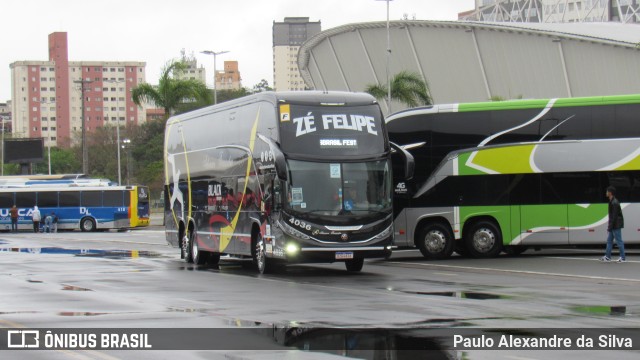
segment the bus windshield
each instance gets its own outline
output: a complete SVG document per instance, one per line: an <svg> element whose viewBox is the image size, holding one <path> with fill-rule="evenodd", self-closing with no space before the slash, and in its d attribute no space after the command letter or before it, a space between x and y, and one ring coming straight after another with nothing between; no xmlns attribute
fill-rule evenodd
<svg viewBox="0 0 640 360"><path fill-rule="evenodd" d="M328 216L343 215L364 216L383 213L387 215L391 208L391 200L390 165L388 160L351 163L325 163L289 160L290 179L287 189L287 195L286 208L292 211L311 216Z"/></svg>

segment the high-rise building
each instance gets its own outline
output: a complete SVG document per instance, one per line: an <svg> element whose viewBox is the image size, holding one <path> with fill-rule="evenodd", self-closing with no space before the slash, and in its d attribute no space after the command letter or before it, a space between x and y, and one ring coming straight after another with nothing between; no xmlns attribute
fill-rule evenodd
<svg viewBox="0 0 640 360"><path fill-rule="evenodd" d="M122 127L127 123L138 124L145 121L144 110L135 105L131 97L131 89L145 81L145 62L117 61L69 61L68 55L67 32L56 32L49 35L49 61L17 61L10 64L12 75L12 132L15 137L44 137L45 146L68 146L79 141L79 135L84 125L88 132L104 126L114 126L119 123Z"/></svg>
<svg viewBox="0 0 640 360"><path fill-rule="evenodd" d="M200 80L201 82L206 84L206 71L203 65L198 66L197 60L193 54L190 56L186 56L184 48L181 52L181 61L188 67L182 72L173 73L176 79L193 79Z"/></svg>
<svg viewBox="0 0 640 360"><path fill-rule="evenodd" d="M242 88L240 73L238 69L238 61L224 61L224 71L216 71L215 78L215 88L218 90L236 90Z"/></svg>
<svg viewBox="0 0 640 360"><path fill-rule="evenodd" d="M297 63L298 50L303 43L309 38L321 32L321 21L310 22L308 17L286 17L283 22L273 22L273 68L274 76L273 87L275 91L300 90L306 90L305 83L300 74Z"/></svg>
<svg viewBox="0 0 640 360"><path fill-rule="evenodd" d="M460 20L496 22L532 22L555 23L578 22L607 22L640 23L640 1L636 0L475 0L475 10L458 14Z"/></svg>

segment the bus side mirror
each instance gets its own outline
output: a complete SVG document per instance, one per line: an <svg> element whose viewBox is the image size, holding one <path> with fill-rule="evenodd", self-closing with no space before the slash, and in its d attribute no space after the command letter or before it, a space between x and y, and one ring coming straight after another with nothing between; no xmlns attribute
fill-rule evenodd
<svg viewBox="0 0 640 360"><path fill-rule="evenodd" d="M415 167L415 161L413 156L406 150L400 146L392 142L389 143L394 151L392 155L392 161L394 172L394 178L400 178L399 174L402 174L401 180L409 180L414 177ZM395 172L401 172L398 174Z"/></svg>
<svg viewBox="0 0 640 360"><path fill-rule="evenodd" d="M282 194L281 190L280 181L276 180L275 179L273 190L274 194L273 199L273 210L278 211L282 209Z"/></svg>
<svg viewBox="0 0 640 360"><path fill-rule="evenodd" d="M286 159L283 152L282 152L277 144L271 139L261 134L257 134L258 138L260 139L268 145L269 145L270 151L273 153L274 157L275 168L277 177L281 180L287 180L288 173L287 172L287 168Z"/></svg>

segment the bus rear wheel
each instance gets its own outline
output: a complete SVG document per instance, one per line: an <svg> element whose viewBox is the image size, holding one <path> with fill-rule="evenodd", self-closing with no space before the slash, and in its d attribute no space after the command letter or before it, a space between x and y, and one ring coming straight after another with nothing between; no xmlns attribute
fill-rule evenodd
<svg viewBox="0 0 640 360"><path fill-rule="evenodd" d="M416 244L423 256L428 259L443 259L447 258L452 254L454 247L454 240L449 229L441 223L434 223L426 225L420 232Z"/></svg>
<svg viewBox="0 0 640 360"><path fill-rule="evenodd" d="M209 252L201 251L198 246L196 237L195 233L191 232L189 241L190 245L191 256L194 264L199 265L203 265L207 263L209 255Z"/></svg>
<svg viewBox="0 0 640 360"><path fill-rule="evenodd" d="M81 220L80 224L80 228L82 232L91 232L96 230L96 226L95 222L92 218L86 217Z"/></svg>
<svg viewBox="0 0 640 360"><path fill-rule="evenodd" d="M465 242L469 255L476 258L483 258L496 257L502 249L502 238L498 228L492 221L479 221L471 226L465 235Z"/></svg>
<svg viewBox="0 0 640 360"><path fill-rule="evenodd" d="M181 247L181 258L187 263L191 263L193 262L192 253L190 249L190 241L189 237L186 234L182 237L180 249Z"/></svg>
<svg viewBox="0 0 640 360"><path fill-rule="evenodd" d="M364 262L364 258L358 258L354 259L345 261L345 265L348 272L358 272L362 270Z"/></svg>
<svg viewBox="0 0 640 360"><path fill-rule="evenodd" d="M511 256L516 256L520 255L525 252L528 248L526 246L520 245L507 245L509 246L504 246L503 250L506 255Z"/></svg>

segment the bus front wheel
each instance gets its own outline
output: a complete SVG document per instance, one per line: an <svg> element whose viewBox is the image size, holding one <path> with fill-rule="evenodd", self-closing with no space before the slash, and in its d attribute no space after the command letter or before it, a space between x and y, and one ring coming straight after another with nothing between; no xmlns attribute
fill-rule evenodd
<svg viewBox="0 0 640 360"><path fill-rule="evenodd" d="M80 228L82 232L91 232L96 230L96 226L95 222L92 218L86 217L81 220L80 224Z"/></svg>
<svg viewBox="0 0 640 360"><path fill-rule="evenodd" d="M362 270L364 262L364 258L358 258L354 259L345 261L346 270L349 272L358 272Z"/></svg>
<svg viewBox="0 0 640 360"><path fill-rule="evenodd" d="M454 247L454 240L449 229L441 223L434 223L428 225L421 230L419 234L419 238L417 240L417 246L424 257L428 259L443 259L447 258L452 254Z"/></svg>
<svg viewBox="0 0 640 360"><path fill-rule="evenodd" d="M254 261L256 266L259 273L262 274L268 273L269 267L267 263L266 250L266 246L263 238L259 233L255 242Z"/></svg>
<svg viewBox="0 0 640 360"><path fill-rule="evenodd" d="M470 227L465 236L465 243L470 256L477 258L483 258L496 257L502 250L502 238L498 228L492 221L479 221Z"/></svg>

